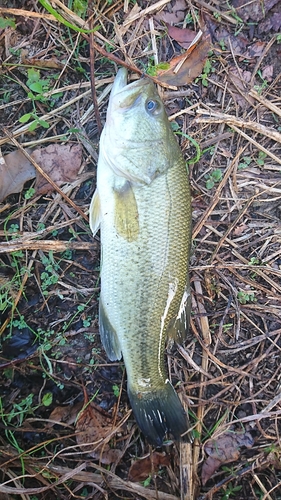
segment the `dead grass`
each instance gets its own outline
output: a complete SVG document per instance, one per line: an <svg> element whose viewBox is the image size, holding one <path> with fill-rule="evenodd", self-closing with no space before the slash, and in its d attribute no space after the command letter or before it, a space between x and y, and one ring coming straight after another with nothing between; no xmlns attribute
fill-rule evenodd
<svg viewBox="0 0 281 500"><path fill-rule="evenodd" d="M181 382L179 390L183 403L190 411L195 433L194 445L167 442L162 451L170 463L160 470L153 463L153 452L139 434L127 404L122 363L108 363L99 343L97 314L99 267L99 240L92 240L86 217L94 187L98 145L96 117L91 98L89 75L90 57L86 34L68 28L43 9L39 2L33 1L11 10L12 2L0 8L0 15L15 18L16 28L8 27L0 32L0 54L3 60L0 95L1 122L5 129L0 140L3 154L7 154L18 144L24 148L65 141L80 142L83 146L83 166L77 180L45 196L28 199L24 196L32 181L21 193L8 196L0 206L0 288L2 319L0 459L1 463L1 499L139 498L173 500L279 499L281 486L280 418L281 274L281 211L280 46L274 32L262 33L258 41L264 43L257 56L245 58L233 44L235 31L247 38L247 50L258 38L258 22L253 35L249 23L240 21L226 2L185 2L185 13L194 23L187 26L198 32L200 11L213 36L211 70L202 78L177 90L159 88L170 116L200 147L200 158L193 164L196 153L194 146L183 134L178 136L188 162L193 195L194 247L191 261L192 307L191 328L186 345L167 357L171 378ZM140 73L160 61L169 61L179 49L157 17L161 11L180 16L181 1L139 2L140 10L129 1L95 2L94 23L100 26L95 35L95 85L100 116L104 122L108 97L119 59ZM29 98L26 83L28 67L37 67L50 84L41 101ZM128 480L130 464L150 453L152 458L151 478L146 485ZM225 438L230 430L236 440L204 483L204 467L208 456L218 459L210 450L212 445L227 447ZM20 125L18 119L35 108L39 117L49 123L49 129L38 127L35 132L29 132L29 124ZM73 26L89 27L60 1L51 3ZM89 432L87 407L96 422ZM112 465L105 464L109 451L116 453ZM80 426L77 441L77 422L82 416L87 424ZM272 78L262 76L267 67L272 67ZM220 31L220 45L215 34L222 27L231 37ZM93 441L91 454L87 448L89 440ZM50 98L59 95L52 108ZM176 26L183 28L181 17ZM220 28L214 25L219 16Z"/></svg>

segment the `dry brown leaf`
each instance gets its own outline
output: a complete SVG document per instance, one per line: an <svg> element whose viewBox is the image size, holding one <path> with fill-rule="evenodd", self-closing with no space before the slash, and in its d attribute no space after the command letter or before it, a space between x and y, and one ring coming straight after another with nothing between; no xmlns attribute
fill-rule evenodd
<svg viewBox="0 0 281 500"><path fill-rule="evenodd" d="M248 228L248 225L244 223L241 224L236 226L232 232L233 235L237 237L241 236Z"/></svg>
<svg viewBox="0 0 281 500"><path fill-rule="evenodd" d="M265 17L266 13L270 11L280 0L263 0L262 2L259 0L250 1L248 0L233 0L232 3L233 6L236 10L239 17L245 22L249 19L257 22L261 20Z"/></svg>
<svg viewBox="0 0 281 500"><path fill-rule="evenodd" d="M205 451L208 455L208 457L204 462L202 468L202 483L204 486L214 473L221 465L238 460L240 453L240 447L245 446L243 447L251 448L254 443L252 436L249 432L234 432L228 431L221 435L216 439L210 440L205 446Z"/></svg>
<svg viewBox="0 0 281 500"><path fill-rule="evenodd" d="M237 35L232 34L228 26L218 22L215 22L214 19L207 16L205 16L204 19L206 27L212 35L212 40L215 45L215 48L221 53L221 46L232 52L235 56L239 56L248 59L252 59L261 56L266 45L266 42L257 41L253 43L250 43L249 38L242 33L238 33Z"/></svg>
<svg viewBox="0 0 281 500"><path fill-rule="evenodd" d="M281 458L280 449L276 448L275 450L269 452L266 458L269 464L273 466L275 469L280 470L281 470Z"/></svg>
<svg viewBox="0 0 281 500"><path fill-rule="evenodd" d="M279 32L280 31L281 23L281 12L277 12L273 14L271 18L271 24L272 28L275 32Z"/></svg>
<svg viewBox="0 0 281 500"><path fill-rule="evenodd" d="M44 69L49 68L57 69L61 69L65 66L59 60L54 57L53 57L49 59L40 59L34 58L22 57L22 63L27 65L39 67L43 67Z"/></svg>
<svg viewBox="0 0 281 500"><path fill-rule="evenodd" d="M232 50L233 54L244 58L251 59L256 57L260 57L265 47L266 42L257 41L257 42L250 44L248 38L247 38L241 34L235 36L228 31L225 27L213 22L213 20L211 24L208 20L208 24L213 27L213 32L215 29L215 39L221 44L223 43L228 50Z"/></svg>
<svg viewBox="0 0 281 500"><path fill-rule="evenodd" d="M187 7L186 0L176 0L173 2L169 2L169 4L161 11L157 13L154 17L156 19L171 24L176 24L183 21L184 20L187 9Z"/></svg>
<svg viewBox="0 0 281 500"><path fill-rule="evenodd" d="M215 33L215 38L221 45L223 44L228 50L232 49L234 55L238 56L242 56L244 55L248 45L249 45L249 41L246 37L241 34L235 36L230 32L229 32L227 28L212 21L211 25L213 30ZM208 19L208 25L210 22Z"/></svg>
<svg viewBox="0 0 281 500"><path fill-rule="evenodd" d="M35 150L31 154L31 150L27 150L38 164L59 187L66 182L71 182L75 180L81 165L82 159L82 149L80 144L68 145L55 144L47 147ZM15 151L3 157L0 157L0 203L10 194L21 192L26 181L33 179L36 175L36 194L38 195L53 191L53 187L48 183L42 175L37 172L33 165L29 162L21 151Z"/></svg>
<svg viewBox="0 0 281 500"><path fill-rule="evenodd" d="M33 152L32 156L38 164L59 187L64 183L65 183L74 181L77 177L82 161L82 149L80 144L66 145L54 144L44 148L38 149ZM53 188L41 174L37 173L36 185L35 186L37 195L41 195L53 191Z"/></svg>
<svg viewBox="0 0 281 500"><path fill-rule="evenodd" d="M277 33L279 32L281 25L281 12L275 12L270 16L260 23L259 22L258 30L259 34L266 33L273 29L274 32Z"/></svg>
<svg viewBox="0 0 281 500"><path fill-rule="evenodd" d="M101 463L108 464L116 462L122 454L121 450L111 448L108 441L113 432L112 419L98 406L93 403L89 403L81 412L78 418L76 426L76 440L82 451L87 451L87 454L92 457L99 460Z"/></svg>
<svg viewBox="0 0 281 500"><path fill-rule="evenodd" d="M15 151L10 153L4 157L0 157L0 203L9 195L13 193L17 193L21 191L23 187L25 182L34 178L36 174L34 166L30 163L20 151Z"/></svg>
<svg viewBox="0 0 281 500"><path fill-rule="evenodd" d="M51 420L54 422L48 422L47 427L51 427L57 423L63 422L69 425L73 424L76 420L77 416L81 410L83 406L83 402L79 402L74 405L60 406L54 408L49 417L49 420Z"/></svg>
<svg viewBox="0 0 281 500"><path fill-rule="evenodd" d="M264 42L258 41L254 43L250 45L249 45L246 51L243 55L245 58L249 59L257 57L260 57L267 43L268 42Z"/></svg>
<svg viewBox="0 0 281 500"><path fill-rule="evenodd" d="M157 79L166 84L173 86L183 86L191 82L201 74L203 68L209 51L211 47L211 39L209 34L203 35L202 39L189 55L189 50L183 54L174 58L170 63L170 66L168 70L161 70L158 72ZM179 71L175 72L175 68L183 61Z"/></svg>
<svg viewBox="0 0 281 500"><path fill-rule="evenodd" d="M183 47L187 49L190 45L190 44L196 36L196 32L187 28L182 29L171 25L167 23L168 31L169 36L176 41Z"/></svg>
<svg viewBox="0 0 281 500"><path fill-rule="evenodd" d="M262 77L269 82L271 82L273 78L274 66L272 65L268 65L264 67L262 71Z"/></svg>
<svg viewBox="0 0 281 500"><path fill-rule="evenodd" d="M137 482L145 480L149 475L153 473L157 473L161 466L170 466L170 459L168 455L157 452L155 452L150 455L142 459L136 460L131 466L129 471L129 475L128 479L131 481Z"/></svg>
<svg viewBox="0 0 281 500"><path fill-rule="evenodd" d="M248 95L248 88L247 83L249 83L251 79L251 72L247 71L238 71L236 67L230 67L228 74L229 88L231 92L235 97L235 100L241 108L247 109L250 103L254 104L254 99ZM243 96L247 95L247 99Z"/></svg>

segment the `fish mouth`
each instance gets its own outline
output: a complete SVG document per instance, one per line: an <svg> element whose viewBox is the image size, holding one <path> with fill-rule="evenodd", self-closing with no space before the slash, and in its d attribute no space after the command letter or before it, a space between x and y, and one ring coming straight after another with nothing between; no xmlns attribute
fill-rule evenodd
<svg viewBox="0 0 281 500"><path fill-rule="evenodd" d="M134 90L139 88L137 87L142 87L151 83L149 78L139 78L141 79L135 81L128 84L128 70L124 67L119 69L115 78L111 92L111 97L113 97L126 89L127 90Z"/></svg>

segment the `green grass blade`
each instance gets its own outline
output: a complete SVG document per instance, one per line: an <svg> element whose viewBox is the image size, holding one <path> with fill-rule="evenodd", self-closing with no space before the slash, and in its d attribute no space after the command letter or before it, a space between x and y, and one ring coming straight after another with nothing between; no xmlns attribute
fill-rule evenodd
<svg viewBox="0 0 281 500"><path fill-rule="evenodd" d="M48 1L49 0L39 0L39 1L44 8L55 17L58 21L77 32L88 34L92 32L94 32L98 30L99 26L98 26L92 30L87 30L76 26L64 19L64 17L60 14L52 7Z"/></svg>

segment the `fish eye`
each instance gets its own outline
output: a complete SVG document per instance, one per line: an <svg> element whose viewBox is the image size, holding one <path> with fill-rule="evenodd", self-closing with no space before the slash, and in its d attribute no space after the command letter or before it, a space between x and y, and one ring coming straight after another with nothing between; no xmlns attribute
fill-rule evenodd
<svg viewBox="0 0 281 500"><path fill-rule="evenodd" d="M149 113L154 113L159 107L159 103L155 100L148 100L145 105L146 109Z"/></svg>

